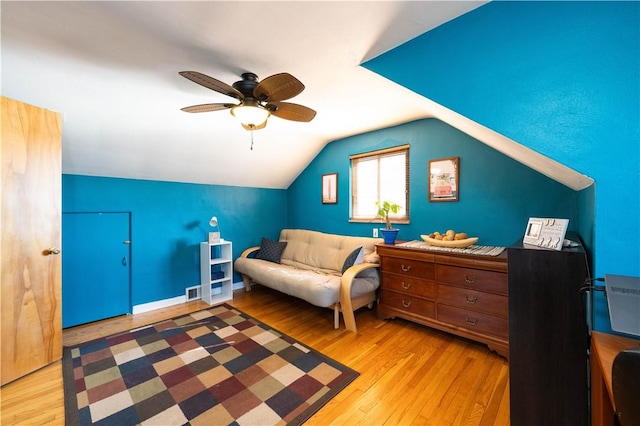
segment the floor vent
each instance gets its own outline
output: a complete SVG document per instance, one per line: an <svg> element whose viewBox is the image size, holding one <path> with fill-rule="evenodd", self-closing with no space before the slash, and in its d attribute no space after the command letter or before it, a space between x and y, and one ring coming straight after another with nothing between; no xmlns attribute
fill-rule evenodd
<svg viewBox="0 0 640 426"><path fill-rule="evenodd" d="M201 298L200 290L200 286L194 286L186 289L186 300L189 301L197 300Z"/></svg>

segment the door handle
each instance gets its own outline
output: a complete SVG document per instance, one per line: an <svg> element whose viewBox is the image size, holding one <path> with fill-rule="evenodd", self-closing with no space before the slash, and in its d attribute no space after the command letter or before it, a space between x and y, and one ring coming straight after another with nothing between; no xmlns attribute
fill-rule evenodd
<svg viewBox="0 0 640 426"><path fill-rule="evenodd" d="M46 255L55 255L60 254L61 250L59 248L55 247L51 247L43 251L43 254Z"/></svg>
<svg viewBox="0 0 640 426"><path fill-rule="evenodd" d="M122 258L122 262L121 260L123 266L127 266L127 261L126 256Z"/></svg>
<svg viewBox="0 0 640 426"><path fill-rule="evenodd" d="M128 245L132 244L131 243L131 241L130 240L127 240L123 241L123 244Z"/></svg>

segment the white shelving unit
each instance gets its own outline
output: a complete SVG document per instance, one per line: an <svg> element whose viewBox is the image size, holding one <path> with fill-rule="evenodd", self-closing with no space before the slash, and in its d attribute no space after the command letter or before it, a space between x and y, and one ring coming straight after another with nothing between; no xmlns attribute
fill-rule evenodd
<svg viewBox="0 0 640 426"><path fill-rule="evenodd" d="M202 242L200 246L201 284L201 297L203 301L211 305L221 303L233 299L233 275L232 242L221 240L220 242L214 243Z"/></svg>

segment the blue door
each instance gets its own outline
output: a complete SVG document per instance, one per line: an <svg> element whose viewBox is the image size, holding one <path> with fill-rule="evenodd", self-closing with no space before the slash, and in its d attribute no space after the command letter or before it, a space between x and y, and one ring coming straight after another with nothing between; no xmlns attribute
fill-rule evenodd
<svg viewBox="0 0 640 426"><path fill-rule="evenodd" d="M130 278L130 213L62 213L62 320L64 328L121 315L131 313Z"/></svg>

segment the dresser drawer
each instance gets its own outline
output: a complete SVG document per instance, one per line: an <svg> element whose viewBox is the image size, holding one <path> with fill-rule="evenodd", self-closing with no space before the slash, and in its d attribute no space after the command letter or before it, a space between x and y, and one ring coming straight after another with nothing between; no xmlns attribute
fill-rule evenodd
<svg viewBox="0 0 640 426"><path fill-rule="evenodd" d="M437 319L442 322L461 327L468 330L483 334L495 336L507 340L508 336L508 320L490 315L478 312L446 305L439 303L437 309Z"/></svg>
<svg viewBox="0 0 640 426"><path fill-rule="evenodd" d="M402 275L418 277L426 279L434 279L435 273L435 265L429 262L425 262L409 259L404 259L392 257L385 257L381 259L381 272L388 272Z"/></svg>
<svg viewBox="0 0 640 426"><path fill-rule="evenodd" d="M508 317L508 300L507 296L489 293L479 292L479 291L452 286L439 284L437 290L437 302L455 306L474 311L482 312L506 318Z"/></svg>
<svg viewBox="0 0 640 426"><path fill-rule="evenodd" d="M382 273L382 288L389 290L393 290L410 295L420 296L432 299L436 299L437 290L437 286L435 282L430 281L408 276L396 275L398 274Z"/></svg>
<svg viewBox="0 0 640 426"><path fill-rule="evenodd" d="M381 296L380 303L396 309L404 311L411 314L421 316L427 318L435 318L435 302L431 300L422 299L405 294L387 290L383 288L381 292Z"/></svg>
<svg viewBox="0 0 640 426"><path fill-rule="evenodd" d="M506 273L476 269L459 267L444 265L436 265L435 275L437 281L476 290L508 295L508 279Z"/></svg>

